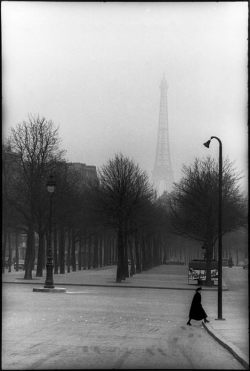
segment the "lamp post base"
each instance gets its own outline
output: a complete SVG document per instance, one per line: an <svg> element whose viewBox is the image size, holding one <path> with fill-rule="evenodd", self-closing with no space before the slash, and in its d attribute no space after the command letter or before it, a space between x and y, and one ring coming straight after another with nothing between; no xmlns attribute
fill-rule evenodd
<svg viewBox="0 0 250 371"><path fill-rule="evenodd" d="M33 292L43 292L58 293L66 293L66 288L33 288Z"/></svg>
<svg viewBox="0 0 250 371"><path fill-rule="evenodd" d="M53 279L53 264L47 264L46 267L47 271L45 284L44 288L54 288Z"/></svg>
<svg viewBox="0 0 250 371"><path fill-rule="evenodd" d="M220 320L225 321L225 319L223 318L217 318L214 320Z"/></svg>
<svg viewBox="0 0 250 371"><path fill-rule="evenodd" d="M53 289L54 287L54 285L52 284L45 283L44 288L48 288Z"/></svg>

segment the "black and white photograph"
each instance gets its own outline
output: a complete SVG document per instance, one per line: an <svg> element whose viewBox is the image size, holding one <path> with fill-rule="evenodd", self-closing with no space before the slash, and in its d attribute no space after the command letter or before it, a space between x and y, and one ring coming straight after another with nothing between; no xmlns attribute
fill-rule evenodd
<svg viewBox="0 0 250 371"><path fill-rule="evenodd" d="M249 369L248 170L248 27L249 7L247 1L203 2L139 2L1 1L2 80L2 319L1 370L188 369L240 370Z"/></svg>

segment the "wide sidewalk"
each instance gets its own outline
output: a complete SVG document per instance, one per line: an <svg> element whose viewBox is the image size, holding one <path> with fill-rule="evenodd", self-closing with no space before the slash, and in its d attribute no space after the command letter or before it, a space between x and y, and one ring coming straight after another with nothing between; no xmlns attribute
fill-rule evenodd
<svg viewBox="0 0 250 371"><path fill-rule="evenodd" d="M188 281L188 266L178 266L174 265L170 266L162 265L128 278L120 283L116 283L116 266L110 266L96 269L84 270L62 274L54 274L53 278L55 287L84 286L96 286L111 287L132 288L164 289L185 290L194 290L197 288L196 281ZM235 292L230 290L223 280L223 291L227 296L227 300L223 300L223 310L231 315L229 320L215 320L211 319L210 323L203 324L207 331L221 344L226 348L243 364L245 368L249 369L249 344L248 340L249 328L248 318L245 311L233 310L231 306L235 299ZM32 280L24 280L24 271L15 272L12 267L12 272L5 271L2 275L2 283L25 284L31 284L37 287L43 287L45 280L45 272L43 277L35 277L36 273L34 270ZM203 291L213 291L217 292L217 286L208 288L203 286Z"/></svg>

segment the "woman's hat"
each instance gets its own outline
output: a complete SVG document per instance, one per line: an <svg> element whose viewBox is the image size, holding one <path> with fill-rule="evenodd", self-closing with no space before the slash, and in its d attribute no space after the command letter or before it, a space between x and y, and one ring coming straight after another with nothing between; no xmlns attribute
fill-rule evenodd
<svg viewBox="0 0 250 371"><path fill-rule="evenodd" d="M200 287L195 290L198 291L202 290L202 287Z"/></svg>

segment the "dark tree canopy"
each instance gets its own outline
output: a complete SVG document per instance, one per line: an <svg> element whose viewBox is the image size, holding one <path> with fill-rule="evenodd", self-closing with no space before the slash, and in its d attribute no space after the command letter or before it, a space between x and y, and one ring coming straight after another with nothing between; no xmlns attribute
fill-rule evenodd
<svg viewBox="0 0 250 371"><path fill-rule="evenodd" d="M212 238L215 242L218 237L218 199L219 195L218 184L218 177L219 171L218 166L218 162L210 157L204 159L196 159L193 165L189 166L184 165L182 170L183 176L179 183L174 183L174 189L169 202L170 210L172 231L177 234L196 240L205 242ZM241 179L240 174L236 174L232 164L228 158L223 161L222 178L222 233L224 234L246 226L247 220L247 202L246 198L240 190L238 182Z"/></svg>
<svg viewBox="0 0 250 371"><path fill-rule="evenodd" d="M99 172L98 177L99 181L98 190L98 202L101 207L100 209L108 224L117 230L120 226L124 227L124 223L127 223L128 220L133 221L139 221L138 218L142 209L147 207L147 203L152 199L153 192L146 173L141 171L138 165L137 165L131 160L121 154L116 154L114 159L108 161L108 164L103 166Z"/></svg>

